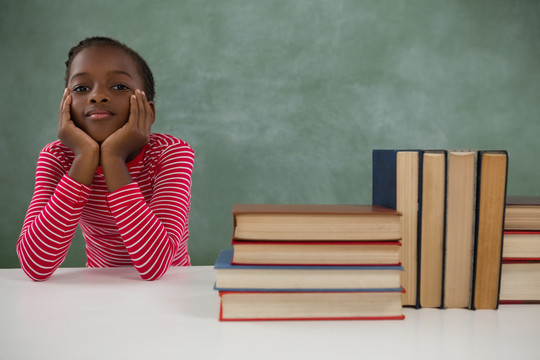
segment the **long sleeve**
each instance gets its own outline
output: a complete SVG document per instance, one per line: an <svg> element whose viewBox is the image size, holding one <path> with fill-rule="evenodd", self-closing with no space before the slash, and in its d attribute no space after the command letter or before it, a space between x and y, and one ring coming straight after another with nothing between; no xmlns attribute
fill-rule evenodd
<svg viewBox="0 0 540 360"><path fill-rule="evenodd" d="M34 193L25 218L20 236L17 243L17 252L23 271L32 279L38 281L46 280L61 264L65 258L79 221L81 214L90 194L91 188L76 182L67 176L63 163L49 152L42 151L38 160Z"/></svg>
<svg viewBox="0 0 540 360"><path fill-rule="evenodd" d="M194 161L194 153L191 147L185 143L171 145L161 154L156 167L151 200L147 203L137 183L133 182L107 195L108 209L115 219L120 235L131 258L141 277L147 280L154 280L159 278L164 274L174 261L174 265L190 265L187 246L190 203L191 179Z"/></svg>

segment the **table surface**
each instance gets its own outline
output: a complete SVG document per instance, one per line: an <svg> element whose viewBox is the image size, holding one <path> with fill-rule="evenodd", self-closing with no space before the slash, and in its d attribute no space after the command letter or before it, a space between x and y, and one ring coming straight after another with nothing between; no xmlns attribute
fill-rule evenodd
<svg viewBox="0 0 540 360"><path fill-rule="evenodd" d="M368 358L391 359L540 359L540 305L503 305L497 310L471 310L404 309L406 319L399 321L294 321L218 322L219 297L213 286L216 277L212 266L196 266L188 268L171 268L162 279L152 282L142 281L132 267L100 269L61 268L46 282L33 282L19 269L0 269L0 359L258 359L351 359Z"/></svg>

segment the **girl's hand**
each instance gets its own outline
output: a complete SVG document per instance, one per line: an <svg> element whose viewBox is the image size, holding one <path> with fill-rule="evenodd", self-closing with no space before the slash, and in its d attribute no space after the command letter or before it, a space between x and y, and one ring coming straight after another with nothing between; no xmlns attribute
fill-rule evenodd
<svg viewBox="0 0 540 360"><path fill-rule="evenodd" d="M151 125L153 124L155 118L154 105L148 101L144 93L137 89L134 94L130 98L130 115L127 123L108 137L101 145L100 160L108 190L111 193L133 181L127 167L126 162L136 157L144 145L149 141Z"/></svg>
<svg viewBox="0 0 540 360"><path fill-rule="evenodd" d="M66 88L63 95L59 112L59 116L58 137L64 145L74 152L76 157L85 153L99 153L99 144L92 139L89 135L75 125L71 118L71 106L72 98L67 88Z"/></svg>
<svg viewBox="0 0 540 360"><path fill-rule="evenodd" d="M83 184L90 185L92 181L99 162L99 155L100 151L99 144L95 141L87 134L75 125L71 118L71 104L72 98L67 87L63 95L60 107L59 114L58 137L62 143L70 149L75 154L75 158L68 174L73 180Z"/></svg>
<svg viewBox="0 0 540 360"><path fill-rule="evenodd" d="M125 162L134 158L149 140L151 127L154 121L154 111L153 104L148 101L144 92L137 89L134 94L130 98L130 115L127 123L107 138L101 145L101 159L102 163L105 158L112 158L121 159Z"/></svg>

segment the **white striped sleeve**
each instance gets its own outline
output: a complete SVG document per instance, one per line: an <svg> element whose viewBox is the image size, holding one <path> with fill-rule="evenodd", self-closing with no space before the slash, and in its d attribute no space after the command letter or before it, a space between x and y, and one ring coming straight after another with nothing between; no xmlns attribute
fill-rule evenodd
<svg viewBox="0 0 540 360"><path fill-rule="evenodd" d="M153 193L150 201L147 205L137 183L133 182L107 195L109 210L116 220L122 239L135 266L143 279L150 280L158 279L164 274L174 261L189 266L189 256L187 251L188 227L188 222L190 207L191 179L194 161L194 153L191 147L185 143L171 145L161 154L156 171Z"/></svg>
<svg viewBox="0 0 540 360"><path fill-rule="evenodd" d="M61 264L65 258L83 209L88 199L91 189L90 187L76 182L67 175L58 161L51 153L42 152L38 160L34 193L24 220L23 227L17 243L17 252L23 271L32 279L38 281L46 280Z"/></svg>

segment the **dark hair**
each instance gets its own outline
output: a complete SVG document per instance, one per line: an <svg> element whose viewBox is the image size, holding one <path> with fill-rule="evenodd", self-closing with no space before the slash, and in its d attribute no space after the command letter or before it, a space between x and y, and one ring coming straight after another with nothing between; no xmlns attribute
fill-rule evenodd
<svg viewBox="0 0 540 360"><path fill-rule="evenodd" d="M114 39L106 37L90 37L83 40L78 44L69 50L68 59L65 63L66 67L65 83L67 87L70 70L72 62L76 55L81 51L92 46L111 46L122 50L132 57L137 66L144 83L144 91L149 101L153 101L155 96L155 85L152 72L145 60L135 51L126 45Z"/></svg>

